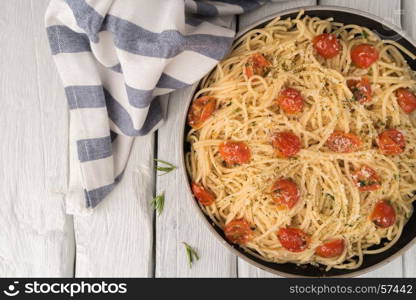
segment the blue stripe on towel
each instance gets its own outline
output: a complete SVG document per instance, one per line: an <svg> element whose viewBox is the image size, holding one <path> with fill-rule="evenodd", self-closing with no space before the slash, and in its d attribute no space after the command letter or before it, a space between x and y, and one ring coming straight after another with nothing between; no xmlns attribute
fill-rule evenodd
<svg viewBox="0 0 416 300"><path fill-rule="evenodd" d="M188 86L190 85L173 77L165 73L162 73L157 85L158 88L179 89Z"/></svg>
<svg viewBox="0 0 416 300"><path fill-rule="evenodd" d="M126 84L125 86L129 102L131 105L137 108L144 108L149 106L153 98L153 90L146 90L136 89Z"/></svg>
<svg viewBox="0 0 416 300"><path fill-rule="evenodd" d="M76 32L65 26L59 25L56 25L47 27L47 33L50 44L51 51L53 55L60 53L73 53L80 52L91 51L88 36L85 34Z"/></svg>
<svg viewBox="0 0 416 300"><path fill-rule="evenodd" d="M124 135L131 136L137 136L146 135L150 131L163 119L163 115L161 107L158 98L155 98L150 105L145 121L142 128L138 129L134 128L133 122L130 115L124 107L106 90L104 90L105 98L109 117L117 126Z"/></svg>
<svg viewBox="0 0 416 300"><path fill-rule="evenodd" d="M214 5L207 3L196 1L195 1L197 8L197 14L206 16L210 17L214 17L219 15L218 9Z"/></svg>
<svg viewBox="0 0 416 300"><path fill-rule="evenodd" d="M77 143L78 157L81 162L91 161L100 159L108 157L112 155L112 148L111 139L110 135L105 137L78 140Z"/></svg>
<svg viewBox="0 0 416 300"><path fill-rule="evenodd" d="M93 208L103 200L115 187L120 181L123 175L124 175L124 170L121 174L115 177L114 183L109 184L90 191L84 190L84 192L88 208Z"/></svg>
<svg viewBox="0 0 416 300"><path fill-rule="evenodd" d="M136 54L150 57L171 58L186 50L193 51L217 60L221 59L227 52L234 38L214 35L202 34L184 35L176 30L166 30L159 33L152 32L123 19L110 15L106 17L103 29L112 32L114 36L114 44L120 49Z"/></svg>
<svg viewBox="0 0 416 300"><path fill-rule="evenodd" d="M96 108L105 107L105 99L102 85L98 85L96 86L69 86L65 88L66 97L68 102L69 109L86 108Z"/></svg>
<svg viewBox="0 0 416 300"><path fill-rule="evenodd" d="M261 5L258 1L252 0L218 0L216 1L223 2L229 4L237 5L241 7L242 7L243 11L246 12L253 10Z"/></svg>
<svg viewBox="0 0 416 300"><path fill-rule="evenodd" d="M85 31L88 35L92 42L96 43L99 41L98 37L98 33L101 31L103 22L104 22L104 17L97 12L96 10L83 0L65 0L68 5L71 9L77 22L77 25ZM111 4L111 1L107 1L107 2Z"/></svg>

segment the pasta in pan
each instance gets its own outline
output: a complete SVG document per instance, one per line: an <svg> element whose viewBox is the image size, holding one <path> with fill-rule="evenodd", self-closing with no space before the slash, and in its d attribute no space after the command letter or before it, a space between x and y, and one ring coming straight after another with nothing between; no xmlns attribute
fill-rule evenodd
<svg viewBox="0 0 416 300"><path fill-rule="evenodd" d="M412 112L416 109L415 74L407 65L402 52L415 59L412 53L393 41L381 40L368 28L311 17L301 13L294 19L274 19L263 28L251 30L236 41L231 53L202 82L189 111L188 121L191 128L186 137L192 148L186 155L186 165L192 181L192 190L207 215L223 229L227 239L266 260L278 263L320 264L330 268L356 269L362 264L364 255L385 251L397 241L407 220L411 216L416 187L416 130L412 123Z"/></svg>

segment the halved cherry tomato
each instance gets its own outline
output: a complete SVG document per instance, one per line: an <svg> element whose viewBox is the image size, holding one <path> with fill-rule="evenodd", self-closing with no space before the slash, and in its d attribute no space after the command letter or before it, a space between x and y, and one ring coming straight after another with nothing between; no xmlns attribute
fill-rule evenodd
<svg viewBox="0 0 416 300"><path fill-rule="evenodd" d="M304 100L300 92L297 90L293 88L286 88L280 92L277 101L279 105L282 110L289 114L295 114L301 112L303 108L304 104Z"/></svg>
<svg viewBox="0 0 416 300"><path fill-rule="evenodd" d="M371 222L372 221L378 226L382 228L386 228L391 226L395 223L396 219L396 213L394 207L388 202L384 200L379 200L376 204L370 217Z"/></svg>
<svg viewBox="0 0 416 300"><path fill-rule="evenodd" d="M250 241L252 239L253 233L252 229L251 229L249 224L245 219L241 218L242 219L235 219L231 221L227 224L225 225L224 230L225 235L228 240L233 243L243 245Z"/></svg>
<svg viewBox="0 0 416 300"><path fill-rule="evenodd" d="M399 104L401 108L404 112L408 114L413 112L416 108L416 95L408 89L404 88L399 88L396 92L396 96Z"/></svg>
<svg viewBox="0 0 416 300"><path fill-rule="evenodd" d="M368 68L375 62L377 61L379 57L379 53L377 49L373 46L369 44L360 44L356 46L351 50L351 58L354 65L358 67L363 69Z"/></svg>
<svg viewBox="0 0 416 300"><path fill-rule="evenodd" d="M327 141L327 145L329 149L335 152L344 153L348 153L353 152L358 150L362 143L359 137L351 133L347 133L340 131L334 131L328 139Z"/></svg>
<svg viewBox="0 0 416 300"><path fill-rule="evenodd" d="M191 127L195 128L199 128L212 114L215 110L216 106L216 100L214 97L208 96L203 96L193 101L188 116L188 123Z"/></svg>
<svg viewBox="0 0 416 300"><path fill-rule="evenodd" d="M283 132L278 132L272 135L272 145L275 149L278 156L280 157L284 157L286 158L295 156L301 149L301 142L299 138L294 134L290 132L285 131Z"/></svg>
<svg viewBox="0 0 416 300"><path fill-rule="evenodd" d="M277 202L279 209L289 209L293 207L298 201L300 197L300 194L297 185L292 180L286 179L279 179L273 184L272 189L272 195L275 202Z"/></svg>
<svg viewBox="0 0 416 300"><path fill-rule="evenodd" d="M372 100L372 92L370 82L368 78L369 77L364 77L360 80L348 80L347 83L348 88L350 89L353 94L355 99L361 104L363 104Z"/></svg>
<svg viewBox="0 0 416 300"><path fill-rule="evenodd" d="M332 58L339 54L341 47L341 46L337 38L334 34L324 33L314 37L313 42L314 49L316 50L318 54L325 58Z"/></svg>
<svg viewBox="0 0 416 300"><path fill-rule="evenodd" d="M264 76L267 70L267 67L270 66L270 62L261 54L257 53L258 54L253 54L248 60L245 67L245 73L248 78L252 77L254 75Z"/></svg>
<svg viewBox="0 0 416 300"><path fill-rule="evenodd" d="M315 252L316 254L317 255L321 257L328 258L340 256L343 252L345 247L345 241L342 239L337 239L330 241L323 244L316 248Z"/></svg>
<svg viewBox="0 0 416 300"><path fill-rule="evenodd" d="M208 206L212 205L215 201L215 197L210 191L206 190L203 186L193 182L192 185L192 189L193 193L200 203L204 205L204 206Z"/></svg>
<svg viewBox="0 0 416 300"><path fill-rule="evenodd" d="M371 191L380 188L380 178L377 174L375 170L366 165L362 165L361 167L353 172L352 177L353 180L360 191Z"/></svg>
<svg viewBox="0 0 416 300"><path fill-rule="evenodd" d="M303 231L303 230L296 228L280 228L277 234L279 240L282 246L286 249L292 252L300 252L304 250L308 247L310 240L310 236Z"/></svg>
<svg viewBox="0 0 416 300"><path fill-rule="evenodd" d="M247 162L251 159L251 152L247 144L243 142L229 141L227 141L219 145L219 152L221 156L226 163L231 165L248 163Z"/></svg>
<svg viewBox="0 0 416 300"><path fill-rule="evenodd" d="M405 147L405 139L403 133L396 129L389 129L379 134L377 142L380 150L384 155L395 155L400 154L404 151Z"/></svg>

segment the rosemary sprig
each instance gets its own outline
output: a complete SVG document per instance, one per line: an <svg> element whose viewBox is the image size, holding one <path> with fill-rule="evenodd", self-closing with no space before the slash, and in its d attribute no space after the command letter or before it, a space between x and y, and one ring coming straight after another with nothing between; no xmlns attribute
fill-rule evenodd
<svg viewBox="0 0 416 300"><path fill-rule="evenodd" d="M157 163L155 167L157 171L164 172L164 173L158 175L160 176L164 175L176 169L178 167L166 161L158 159L155 159L156 163Z"/></svg>
<svg viewBox="0 0 416 300"><path fill-rule="evenodd" d="M199 258L198 254L195 249L193 249L190 245L185 242L183 242L184 246L185 246L186 254L188 259L189 267L192 268L192 265L195 260L199 260Z"/></svg>
<svg viewBox="0 0 416 300"><path fill-rule="evenodd" d="M156 211L159 216L162 212L164 207L164 203L165 199L164 192L162 192L162 193L158 195L152 199L151 204Z"/></svg>

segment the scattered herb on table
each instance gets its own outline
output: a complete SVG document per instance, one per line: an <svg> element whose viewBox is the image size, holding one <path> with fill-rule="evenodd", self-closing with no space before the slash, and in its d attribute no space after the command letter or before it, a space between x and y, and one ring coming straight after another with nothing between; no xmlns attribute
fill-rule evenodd
<svg viewBox="0 0 416 300"><path fill-rule="evenodd" d="M164 192L162 192L162 193L158 195L152 199L151 204L156 211L159 216L162 212L164 207L164 203L165 199Z"/></svg>
<svg viewBox="0 0 416 300"><path fill-rule="evenodd" d="M159 175L160 176L164 175L176 169L178 167L166 161L158 159L155 159L156 163L156 165L155 167L157 171L163 172L165 172Z"/></svg>
<svg viewBox="0 0 416 300"><path fill-rule="evenodd" d="M198 254L195 249L193 249L190 245L185 242L183 242L183 243L185 247L187 257L189 265L190 269L191 268L194 261L199 260L199 258Z"/></svg>

